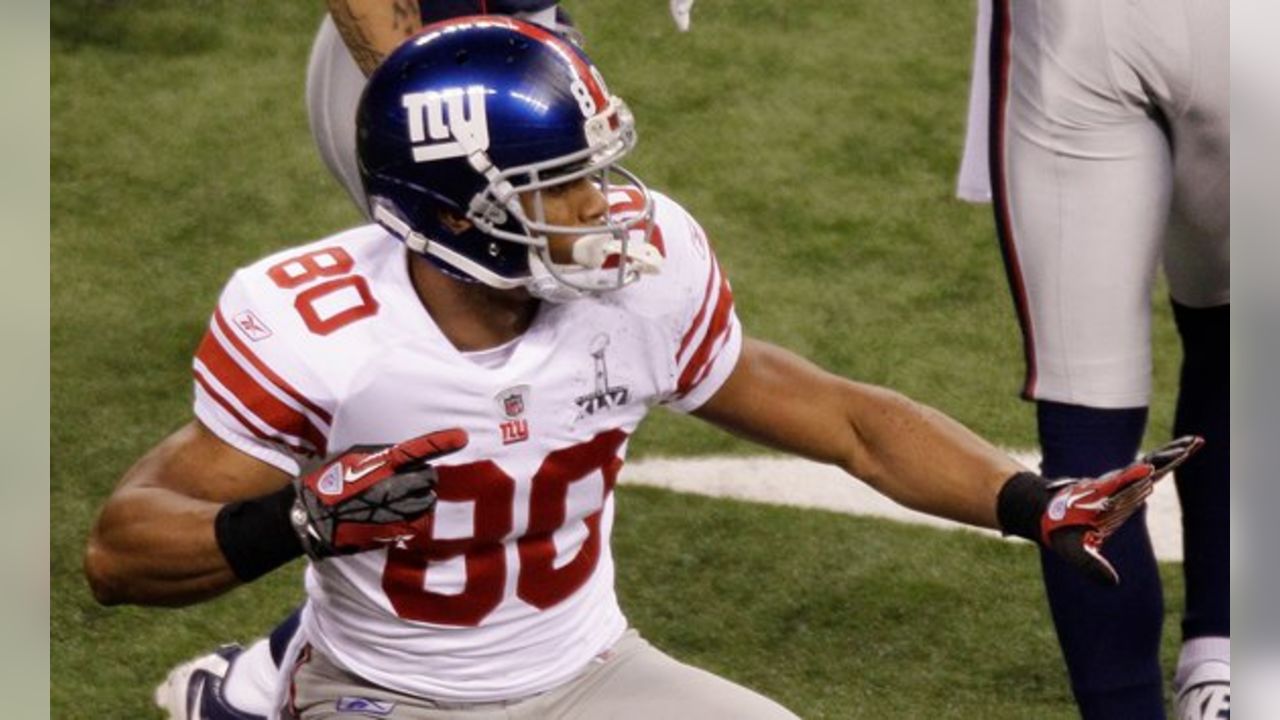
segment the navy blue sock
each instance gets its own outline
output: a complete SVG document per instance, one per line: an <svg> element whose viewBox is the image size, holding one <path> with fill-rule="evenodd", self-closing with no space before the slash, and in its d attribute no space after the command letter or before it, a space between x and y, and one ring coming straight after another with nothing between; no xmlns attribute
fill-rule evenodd
<svg viewBox="0 0 1280 720"><path fill-rule="evenodd" d="M1103 551L1121 575L1121 585L1111 588L1098 586L1048 551L1041 552L1046 593L1075 696L1083 719L1147 720L1164 718L1163 684L1158 655L1163 617L1163 600L1158 569L1145 527L1145 513L1139 513L1110 538ZM1134 461L1147 421L1147 408L1101 409L1043 401L1036 406L1043 457L1042 473L1049 478L1094 476Z"/></svg>
<svg viewBox="0 0 1280 720"><path fill-rule="evenodd" d="M289 644L299 628L301 611L303 606L299 606L269 634L269 647L272 658L278 668L283 661L284 656Z"/></svg>
<svg viewBox="0 0 1280 720"><path fill-rule="evenodd" d="M1207 636L1230 637L1230 548L1229 544L1230 406L1230 305L1197 309L1173 302L1174 316L1182 341L1184 355L1174 427L1174 435L1196 434L1206 438L1204 447L1176 471L1175 477L1182 511L1184 538L1184 572L1186 588L1186 608L1182 627L1184 638Z"/></svg>

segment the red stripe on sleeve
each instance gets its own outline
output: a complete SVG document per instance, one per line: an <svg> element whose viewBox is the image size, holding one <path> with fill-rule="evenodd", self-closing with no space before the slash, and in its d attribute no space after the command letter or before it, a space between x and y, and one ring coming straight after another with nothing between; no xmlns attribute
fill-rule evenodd
<svg viewBox="0 0 1280 720"><path fill-rule="evenodd" d="M320 453L324 453L326 442L323 434L307 416L282 402L259 384L226 350L211 330L206 333L195 355L223 387L229 390L241 404L267 425L282 433L302 438Z"/></svg>
<svg viewBox="0 0 1280 720"><path fill-rule="evenodd" d="M699 309L695 315L681 341L676 358L678 364L700 325L712 296L713 281L717 271L717 264L713 261L708 273L703 300Z"/></svg>
<svg viewBox="0 0 1280 720"><path fill-rule="evenodd" d="M703 369L712 358L712 351L718 340L730 329L729 321L732 315L733 301L732 293L727 278L722 277L716 307L709 324L708 329L700 345L690 358L677 384L677 394L684 395L696 385L695 378L700 381L703 375Z"/></svg>
<svg viewBox="0 0 1280 720"><path fill-rule="evenodd" d="M237 351L244 357L265 377L280 390L304 407L316 414L326 424L332 424L332 415L295 389L255 355L239 337L225 320L219 308L213 315L224 336L228 338Z"/></svg>
<svg viewBox="0 0 1280 720"><path fill-rule="evenodd" d="M269 436L262 432L238 411L233 404L220 394L199 371L194 371L193 374L197 382L206 393L242 425L263 441L284 446L296 453L307 456L317 456L316 452L289 443L280 438Z"/></svg>
<svg viewBox="0 0 1280 720"><path fill-rule="evenodd" d="M705 363L701 372L700 371L690 386L691 388L696 387L703 382L714 366L719 354L711 357L709 362ZM731 324L725 334L725 344L727 344L732 334L733 327Z"/></svg>

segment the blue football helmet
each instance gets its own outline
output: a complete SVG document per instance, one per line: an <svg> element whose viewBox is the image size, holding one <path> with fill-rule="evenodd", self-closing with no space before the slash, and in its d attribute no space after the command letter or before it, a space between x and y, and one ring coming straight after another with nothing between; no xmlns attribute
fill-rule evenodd
<svg viewBox="0 0 1280 720"><path fill-rule="evenodd" d="M648 242L654 202L641 180L615 164L636 145L634 119L622 101L608 92L598 70L578 47L541 28L508 17L472 16L432 24L392 53L371 76L359 104L357 144L360 171L374 220L453 277L499 288L525 287L536 296L554 300L620 288L659 268L662 255ZM633 199L594 226L572 227L548 225L543 212L542 191L587 177L615 204L618 191ZM572 263L555 264L548 248L549 235L573 235ZM465 230L454 232L457 217L469 221Z"/></svg>

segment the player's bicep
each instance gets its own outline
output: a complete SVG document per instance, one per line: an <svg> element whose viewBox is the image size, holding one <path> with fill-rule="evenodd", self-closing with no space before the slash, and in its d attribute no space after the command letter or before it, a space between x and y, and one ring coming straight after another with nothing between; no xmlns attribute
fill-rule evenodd
<svg viewBox="0 0 1280 720"><path fill-rule="evenodd" d="M818 461L843 464L857 451L858 438L848 415L848 400L851 383L828 372L787 350L758 340L748 338L743 341L740 355L729 377L710 399L692 413L698 417L745 438Z"/></svg>
<svg viewBox="0 0 1280 720"><path fill-rule="evenodd" d="M126 473L117 492L130 489L159 488L193 499L221 503L260 496L278 489L290 480L291 476L282 470L247 454L224 441L198 421L192 421L172 434L140 459Z"/></svg>

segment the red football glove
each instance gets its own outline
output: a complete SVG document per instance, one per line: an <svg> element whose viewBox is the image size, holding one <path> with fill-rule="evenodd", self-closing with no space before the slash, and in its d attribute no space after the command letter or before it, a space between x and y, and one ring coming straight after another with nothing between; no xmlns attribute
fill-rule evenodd
<svg viewBox="0 0 1280 720"><path fill-rule="evenodd" d="M460 428L429 433L391 446L360 446L350 449L319 469L294 480L297 497L291 513L291 520L307 554L314 559L366 551L411 538L423 530L426 519L435 506L437 474L430 461L466 447L468 435Z"/></svg>
<svg viewBox="0 0 1280 720"><path fill-rule="evenodd" d="M1119 574L1101 553L1101 548L1109 536L1140 508L1153 489L1154 483L1169 473L1203 445L1203 438L1185 435L1145 455L1131 465L1108 473L1096 479L1063 479L1052 482L1049 487L1054 494L1040 521L1040 541L1093 579L1108 585L1119 584Z"/></svg>

